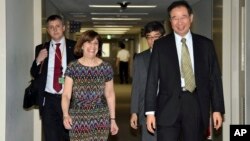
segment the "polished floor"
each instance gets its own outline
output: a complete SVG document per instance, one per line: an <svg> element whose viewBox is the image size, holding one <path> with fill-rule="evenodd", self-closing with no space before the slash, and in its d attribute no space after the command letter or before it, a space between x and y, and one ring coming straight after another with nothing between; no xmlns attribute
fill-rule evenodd
<svg viewBox="0 0 250 141"><path fill-rule="evenodd" d="M130 126L129 120L130 118L130 104L131 88L131 84L115 84L116 100L116 117L117 123L119 127L119 133L115 136L110 136L110 139L107 141L139 141L139 132L131 129Z"/></svg>

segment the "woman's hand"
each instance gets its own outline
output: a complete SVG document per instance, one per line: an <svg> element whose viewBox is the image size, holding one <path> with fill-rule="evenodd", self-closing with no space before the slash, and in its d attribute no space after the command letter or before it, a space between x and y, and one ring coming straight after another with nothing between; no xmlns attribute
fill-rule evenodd
<svg viewBox="0 0 250 141"><path fill-rule="evenodd" d="M111 119L111 128L110 129L111 135L116 135L117 134L119 129L117 125L115 120L113 119Z"/></svg>
<svg viewBox="0 0 250 141"><path fill-rule="evenodd" d="M67 130L72 129L72 119L68 114L67 116L63 116L63 122L65 129L69 129Z"/></svg>

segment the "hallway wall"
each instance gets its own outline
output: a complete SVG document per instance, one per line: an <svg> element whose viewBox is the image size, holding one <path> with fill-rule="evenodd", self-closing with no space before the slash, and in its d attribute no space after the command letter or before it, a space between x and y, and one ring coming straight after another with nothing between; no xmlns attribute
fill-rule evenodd
<svg viewBox="0 0 250 141"><path fill-rule="evenodd" d="M6 129L5 131L6 121L5 123L6 117L5 118L6 112L6 110L5 112L6 106L6 8L5 6L6 2L5 0L1 0L0 3L0 17L1 21L0 26L0 65L1 63L0 68L0 96L1 94L0 103L1 103L0 106L0 139L1 141L5 141L5 137Z"/></svg>
<svg viewBox="0 0 250 141"><path fill-rule="evenodd" d="M6 123L5 128L5 135L1 135L1 137L5 137L4 141L33 141L33 111L24 111L22 107L23 96L25 87L28 85L28 81L30 80L29 71L33 58L33 48L34 38L33 9L33 0L24 0L20 1L12 0L5 0L6 4L6 47L6 82L6 94L6 116L6 121L4 120L2 121Z"/></svg>
<svg viewBox="0 0 250 141"><path fill-rule="evenodd" d="M192 27L192 31L195 33L200 34L207 37L211 39L212 35L212 0L202 0L193 5L192 6L194 14L194 17Z"/></svg>

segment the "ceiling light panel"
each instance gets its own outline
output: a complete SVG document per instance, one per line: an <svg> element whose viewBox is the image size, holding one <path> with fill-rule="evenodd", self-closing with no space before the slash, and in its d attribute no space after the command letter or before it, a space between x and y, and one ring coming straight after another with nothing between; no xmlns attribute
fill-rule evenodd
<svg viewBox="0 0 250 141"><path fill-rule="evenodd" d="M94 17L90 19L95 20L105 20L109 21L111 20L122 21L126 21L124 20L129 21L137 21L142 19L140 18L102 18Z"/></svg>
<svg viewBox="0 0 250 141"><path fill-rule="evenodd" d="M117 5L89 5L89 7L94 8L121 8L121 6ZM158 6L156 5L128 5L127 8L155 8Z"/></svg>
<svg viewBox="0 0 250 141"><path fill-rule="evenodd" d="M134 26L122 25L95 25L92 27L99 28L97 27L101 28L99 27L103 28L107 27L105 28L118 28L116 27L120 28L124 28L128 27L126 28L132 27Z"/></svg>
<svg viewBox="0 0 250 141"><path fill-rule="evenodd" d="M148 15L148 13L91 13L91 15Z"/></svg>

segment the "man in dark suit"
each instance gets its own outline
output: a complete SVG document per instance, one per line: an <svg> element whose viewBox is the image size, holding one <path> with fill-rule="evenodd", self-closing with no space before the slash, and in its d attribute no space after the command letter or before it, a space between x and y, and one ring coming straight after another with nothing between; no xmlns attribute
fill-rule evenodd
<svg viewBox="0 0 250 141"><path fill-rule="evenodd" d="M154 43L153 51L151 56L148 74L148 78L146 88L145 109L147 117L147 129L154 134L155 129L156 129L158 141L177 141L180 139L184 141L202 141L209 123L210 111L211 109L214 127L217 131L222 125L222 116L224 113L224 102L222 84L221 75L218 64L214 46L212 40L202 36L195 34L190 31L190 27L193 19L192 9L186 1L174 1L168 8L169 15L173 33L161 38ZM159 81L159 91L157 95L158 85Z"/></svg>
<svg viewBox="0 0 250 141"><path fill-rule="evenodd" d="M134 59L133 68L133 80L132 84L131 105L131 113L130 124L132 128L137 129L140 124L141 128L141 141L156 141L156 135L151 134L147 131L146 124L144 108L145 90L146 86L147 74L149 64L150 56L152 49L154 41L164 35L165 31L164 27L161 23L156 21L152 21L152 22L147 23L144 28L145 35L149 49L146 50L136 55ZM139 120L139 125L138 123Z"/></svg>
<svg viewBox="0 0 250 141"><path fill-rule="evenodd" d="M67 39L64 36L65 26L62 17L58 15L52 15L47 18L47 31L51 38L51 41L45 43L37 46L35 50L35 59L32 65L31 70L31 74L36 80L38 84L39 88L39 98L38 102L42 123L43 130L45 137L45 141L65 141L69 140L68 133L66 129L64 129L63 122L63 117L61 107L61 95L63 90L64 78L64 73L66 69L68 63L75 59L75 57L73 54L73 50L75 45L75 41Z"/></svg>

